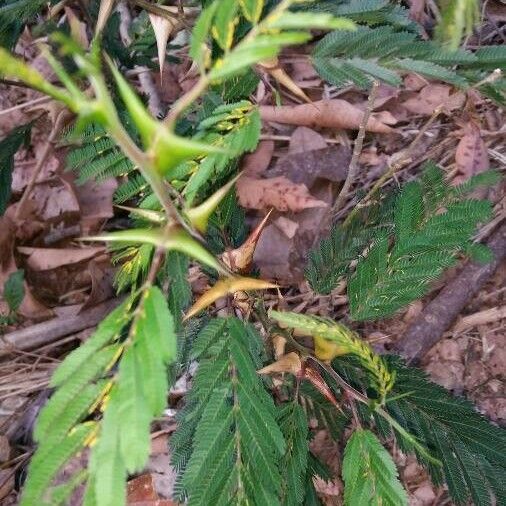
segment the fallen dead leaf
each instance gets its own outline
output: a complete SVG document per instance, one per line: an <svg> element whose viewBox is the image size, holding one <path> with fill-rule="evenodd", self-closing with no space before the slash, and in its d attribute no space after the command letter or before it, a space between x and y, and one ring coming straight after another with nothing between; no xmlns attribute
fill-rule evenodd
<svg viewBox="0 0 506 506"><path fill-rule="evenodd" d="M42 271L54 269L67 265L87 261L100 254L105 251L105 247L73 248L46 248L18 247L17 250L24 255L27 255L26 262L30 269L37 271Z"/></svg>
<svg viewBox="0 0 506 506"><path fill-rule="evenodd" d="M127 485L127 504L134 504L147 501L157 501L159 497L154 488L153 478L151 474L144 474L129 481Z"/></svg>
<svg viewBox="0 0 506 506"><path fill-rule="evenodd" d="M274 218L274 224L267 226L260 239L254 258L263 278L275 279L282 283L291 283L302 280L308 252L318 235L326 232L322 228L334 195L339 184L345 179L351 155L349 148L341 145L328 146L322 135L306 127L298 127L292 134L287 155L280 157L274 167L266 171L266 177L283 176L293 182L306 185L312 197L327 203L327 207L308 208L295 213L290 212Z"/></svg>
<svg viewBox="0 0 506 506"><path fill-rule="evenodd" d="M283 216L278 217L274 223L277 228L285 234L287 238L292 239L295 235L299 226L299 224Z"/></svg>
<svg viewBox="0 0 506 506"><path fill-rule="evenodd" d="M6 212L4 216L0 217L0 290L2 290L4 285L10 274L18 270L13 252L15 227L13 222L10 217L15 206L11 206ZM25 296L17 312L22 316L37 321L47 319L54 315L52 311L36 300L25 279L24 286Z"/></svg>
<svg viewBox="0 0 506 506"><path fill-rule="evenodd" d="M407 74L404 78L404 85L407 90L414 91L418 91L428 84L428 81L424 78L417 74Z"/></svg>
<svg viewBox="0 0 506 506"><path fill-rule="evenodd" d="M452 89L450 86L441 84L428 84L421 89L417 95L406 100L401 105L414 114L428 115L432 115L437 107L442 106L446 112L462 108L466 99L464 93L460 92L451 93Z"/></svg>
<svg viewBox="0 0 506 506"><path fill-rule="evenodd" d="M46 224L54 224L63 221L69 222L78 220L80 212L79 204L72 188L71 184L61 178L58 177L53 179L36 184L29 196L27 202L33 205L27 205L28 212L23 211L23 218L29 221L34 220Z"/></svg>
<svg viewBox="0 0 506 506"><path fill-rule="evenodd" d="M262 120L301 126L314 127L325 127L347 129L358 129L364 114L360 109L349 103L343 100L338 99L315 102L311 104L305 104L294 106L260 106L259 109ZM387 125L376 119L373 113L367 124L366 130L377 133L391 133L395 131Z"/></svg>
<svg viewBox="0 0 506 506"><path fill-rule="evenodd" d="M326 203L312 197L307 188L304 184L297 184L282 176L266 179L257 179L243 175L236 183L237 194L240 204L244 207L251 209L266 209L272 207L280 211L286 211L288 210L296 212L305 209L319 207L327 207Z"/></svg>
<svg viewBox="0 0 506 506"><path fill-rule="evenodd" d="M81 235L88 235L97 232L101 227L105 220L113 217L113 203L112 198L118 184L115 178L111 178L107 180L97 183L93 181L89 181L84 184L75 187L75 194L77 198L80 209L81 223Z"/></svg>
<svg viewBox="0 0 506 506"><path fill-rule="evenodd" d="M291 136L288 150L288 154L292 155L308 151L323 149L327 147L327 143L321 134L312 129L303 126L295 129Z"/></svg>
<svg viewBox="0 0 506 506"><path fill-rule="evenodd" d="M114 270L109 261L108 257L104 255L102 262L99 258L91 260L88 265L88 270L91 280L91 290L81 309L81 311L99 304L111 298L115 295L115 292L113 284L114 280Z"/></svg>
<svg viewBox="0 0 506 506"><path fill-rule="evenodd" d="M474 121L470 121L465 126L463 130L464 134L459 143L456 150L455 159L457 167L457 173L452 182L455 185L460 184L468 179L472 176L489 169L489 160L487 148L481 136L480 128Z"/></svg>
<svg viewBox="0 0 506 506"><path fill-rule="evenodd" d="M271 161L274 151L274 142L269 140L261 140L259 143L255 151L244 156L241 167L243 175L254 177L258 177L262 175L268 167Z"/></svg>
<svg viewBox="0 0 506 506"><path fill-rule="evenodd" d="M304 151L293 153L289 153L278 160L275 166L267 171L267 177L278 176L284 176L294 183L306 185L309 189L319 179L335 182L342 182L346 177L351 156L349 148L339 145L334 145L320 149L315 148ZM292 137L291 144L297 144L297 139Z"/></svg>

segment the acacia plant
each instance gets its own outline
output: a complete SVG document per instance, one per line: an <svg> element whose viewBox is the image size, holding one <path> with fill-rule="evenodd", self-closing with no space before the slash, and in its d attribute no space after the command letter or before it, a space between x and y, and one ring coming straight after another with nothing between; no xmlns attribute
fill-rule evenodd
<svg viewBox="0 0 506 506"><path fill-rule="evenodd" d="M141 58L149 60L155 55L154 34L140 30L127 49L116 40L117 13L104 22L108 2L103 2L99 16L101 28L86 51L63 33L50 34L50 47L41 48L61 84L51 83L4 48L0 50L0 74L42 91L74 112L76 120L63 139L70 146L68 163L82 179L124 176L115 198L118 203L130 202L132 228L84 239L109 242L118 266L117 288L127 294L84 344L69 354L51 377L52 395L38 417L34 433L37 446L24 487L22 505L65 504L75 489L84 484L84 505L109 506L125 504L126 478L144 468L150 449L150 423L166 409L169 386L192 363L199 364L170 441L173 465L178 473L174 499L194 505L248 504L271 505L319 504L312 478L330 478L327 468L308 449L315 423L343 445L344 504L353 505L407 505L407 498L389 450L393 441L405 452L414 454L437 484L445 483L455 504L505 504L506 433L479 415L470 403L431 383L421 371L407 366L399 357L378 355L350 326L330 319L265 308L262 294L276 285L248 273L255 237L246 238L244 215L233 192L239 156L256 148L260 133L259 113L248 98L258 83L251 66L276 57L284 47L316 41L311 59L322 77L337 86L352 83L367 89L376 79L398 86L403 72L415 72L465 88L477 85L481 92L500 102L502 81L483 81L483 76L505 62L505 48L483 47L474 53L422 40L401 6L382 0L323 2L243 0L205 0L191 31L189 54L200 76L194 87L173 104L164 120L153 117L124 75ZM316 292L330 293L341 279L346 278L350 323L387 317L427 293L432 282L465 255L487 262L488 248L472 241L478 225L491 219L491 203L471 197L473 189L497 182L496 172L485 172L456 187L446 183L443 171L428 161L420 178L389 192L375 191L312 250L305 274ZM33 14L25 0L0 8L12 45L20 19ZM187 275L190 264L200 265L213 287L193 303ZM67 461L87 448L89 465L55 487L54 480ZM274 357L272 339L286 340L285 354ZM174 20L174 9L156 9L156 14ZM299 336L312 336L314 348L301 341ZM213 303L226 299L218 317ZM12 15L24 5L23 17Z"/></svg>

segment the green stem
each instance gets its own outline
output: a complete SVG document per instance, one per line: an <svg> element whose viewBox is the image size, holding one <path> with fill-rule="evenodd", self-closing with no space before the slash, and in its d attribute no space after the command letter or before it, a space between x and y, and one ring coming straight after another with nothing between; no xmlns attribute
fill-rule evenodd
<svg viewBox="0 0 506 506"><path fill-rule="evenodd" d="M435 465L440 466L442 465L441 461L432 456L423 445L420 444L416 438L405 429L389 414L381 407L376 407L375 412L381 416L400 434L414 446L418 451L426 459Z"/></svg>

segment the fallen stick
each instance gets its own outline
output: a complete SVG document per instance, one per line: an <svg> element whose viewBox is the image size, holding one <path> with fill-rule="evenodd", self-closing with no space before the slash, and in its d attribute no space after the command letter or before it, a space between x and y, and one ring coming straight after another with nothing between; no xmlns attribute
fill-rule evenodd
<svg viewBox="0 0 506 506"><path fill-rule="evenodd" d="M402 356L410 363L416 363L440 340L466 305L477 293L492 275L506 257L506 223L503 223L488 242L487 245L493 253L494 259L486 264L480 264L473 262L469 262L458 276L445 286L439 293L424 309L411 325L401 339L394 345L393 352Z"/></svg>
<svg viewBox="0 0 506 506"><path fill-rule="evenodd" d="M123 300L120 298L111 299L91 308L81 312L73 316L62 316L25 328L0 336L0 356L4 356L17 350L27 350L51 343L62 337L78 332L96 325L113 309Z"/></svg>

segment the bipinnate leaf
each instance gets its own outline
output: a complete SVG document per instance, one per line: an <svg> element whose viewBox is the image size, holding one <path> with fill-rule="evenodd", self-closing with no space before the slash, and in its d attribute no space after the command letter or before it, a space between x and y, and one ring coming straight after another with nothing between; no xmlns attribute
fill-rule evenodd
<svg viewBox="0 0 506 506"><path fill-rule="evenodd" d="M346 506L368 505L373 506L408 506L407 495L398 478L398 473L392 458L377 438L370 430L355 430L347 443L344 454L342 474L345 483L344 502Z"/></svg>
<svg viewBox="0 0 506 506"><path fill-rule="evenodd" d="M129 317L128 309L130 301L126 300L110 313L99 325L93 334L79 347L69 354L61 364L56 369L51 379L51 387L60 387L83 365L89 361L93 355L105 346L118 338L122 329L128 321Z"/></svg>

